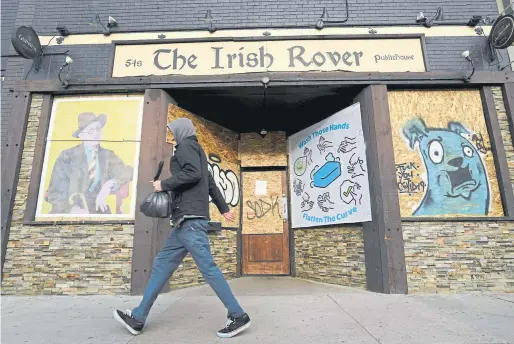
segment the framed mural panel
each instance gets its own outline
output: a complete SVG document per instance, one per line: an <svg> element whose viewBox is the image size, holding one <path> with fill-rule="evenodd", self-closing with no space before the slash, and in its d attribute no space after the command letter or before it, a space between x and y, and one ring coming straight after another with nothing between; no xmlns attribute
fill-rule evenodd
<svg viewBox="0 0 514 344"><path fill-rule="evenodd" d="M401 213L402 217L424 216L433 217L499 217L504 215L493 154L487 129L480 92L479 90L395 90L388 93L393 139L397 181Z"/></svg>
<svg viewBox="0 0 514 344"><path fill-rule="evenodd" d="M143 102L143 95L126 96L70 97L55 98L52 109L39 191L35 221L78 220L130 220L135 218L137 176L141 133Z"/></svg>

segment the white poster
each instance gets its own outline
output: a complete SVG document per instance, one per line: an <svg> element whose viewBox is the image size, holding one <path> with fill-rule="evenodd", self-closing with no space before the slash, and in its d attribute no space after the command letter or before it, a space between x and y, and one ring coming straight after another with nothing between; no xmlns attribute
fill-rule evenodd
<svg viewBox="0 0 514 344"><path fill-rule="evenodd" d="M291 190L292 190L291 211L292 224L293 228L297 228L371 221L371 214L367 165L361 119L360 104L355 104L342 110L320 122L289 137L288 142Z"/></svg>

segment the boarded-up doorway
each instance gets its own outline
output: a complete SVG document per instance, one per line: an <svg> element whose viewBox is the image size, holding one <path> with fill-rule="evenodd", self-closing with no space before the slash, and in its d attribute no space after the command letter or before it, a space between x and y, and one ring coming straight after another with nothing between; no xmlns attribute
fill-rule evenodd
<svg viewBox="0 0 514 344"><path fill-rule="evenodd" d="M289 238L289 231L287 219L286 170L259 170L257 171L245 171L242 175L242 198L243 203L242 226L242 271L244 275L290 275Z"/></svg>

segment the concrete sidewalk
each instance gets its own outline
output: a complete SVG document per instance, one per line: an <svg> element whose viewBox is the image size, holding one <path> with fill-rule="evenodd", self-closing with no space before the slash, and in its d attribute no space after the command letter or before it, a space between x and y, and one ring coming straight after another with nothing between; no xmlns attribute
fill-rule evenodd
<svg viewBox="0 0 514 344"><path fill-rule="evenodd" d="M311 344L347 343L364 344L436 344L485 344L514 343L514 294L489 295L479 294L439 295L382 295L354 289L319 284L290 278L245 278L231 281L231 285L240 302L252 319L252 327L240 336L230 339L218 339L214 333L225 324L225 309L207 286L198 287L175 291L162 295L157 300L143 334L134 338L111 317L114 308L131 308L137 304L141 297L119 296L67 297L63 296L35 297L2 297L1 344L136 344L140 343L151 344L241 343L248 344Z"/></svg>

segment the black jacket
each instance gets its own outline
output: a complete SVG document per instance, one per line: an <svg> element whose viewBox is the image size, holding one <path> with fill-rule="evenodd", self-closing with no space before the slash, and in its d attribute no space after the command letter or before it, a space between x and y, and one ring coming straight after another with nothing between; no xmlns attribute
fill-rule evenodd
<svg viewBox="0 0 514 344"><path fill-rule="evenodd" d="M166 191L172 191L172 212L171 219L174 223L178 223L185 215L191 215L204 217L210 220L209 209L209 196L211 196L214 203L222 214L228 212L229 208L208 169L207 158L202 148L198 142L196 136L191 136L182 140L176 147L175 153L170 160L170 165L171 177L161 182L162 189Z"/></svg>

